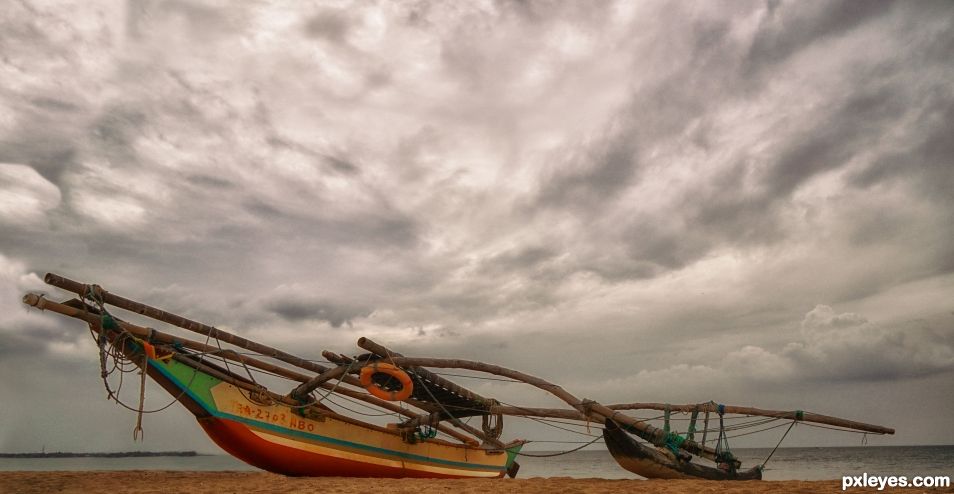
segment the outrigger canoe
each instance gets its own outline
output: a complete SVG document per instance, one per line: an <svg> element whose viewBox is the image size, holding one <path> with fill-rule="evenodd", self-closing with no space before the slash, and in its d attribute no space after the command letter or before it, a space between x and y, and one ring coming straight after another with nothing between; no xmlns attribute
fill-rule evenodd
<svg viewBox="0 0 954 494"><path fill-rule="evenodd" d="M366 338L360 338L357 345L368 353L352 356L326 351L321 355L334 366L328 367L199 322L110 293L97 285L84 284L50 273L44 281L80 296L58 304L35 292L23 296L24 304L84 321L96 338L104 384L111 399L122 402L110 386L110 372L140 372L139 406L125 405L142 415L146 378L151 378L191 412L214 443L233 456L263 470L290 476L402 477L443 478L488 478L515 477L520 465L515 461L527 440L501 441L504 416L578 421L589 432L591 422L603 425L601 437L620 466L646 478L700 478L718 480L759 480L764 463L745 471L728 449L728 427L723 425L724 414L763 418L744 424L734 423L732 431L782 420L781 426L804 422L875 434L894 434L894 429L801 411L778 411L704 403L693 405L642 403L607 405L575 396L555 383L511 369L477 361L404 356ZM542 389L570 406L564 410L505 405L450 381L428 369L463 369L502 377ZM116 317L106 309L108 305L206 336L205 343L141 326ZM333 400L333 396L373 409L372 415L396 417L399 421L380 425L344 413L355 411ZM688 433L682 436L669 429L669 412L693 413ZM666 411L663 428L622 412L645 409ZM260 384L254 375L285 379L290 389L279 393ZM719 428L709 429L709 413L718 412ZM719 433L716 448L706 442L706 432ZM696 416L705 411L703 430L695 431ZM480 416L480 428L460 420ZM695 462L696 457L716 464L712 467ZM701 441L695 440L694 432L702 433Z"/></svg>

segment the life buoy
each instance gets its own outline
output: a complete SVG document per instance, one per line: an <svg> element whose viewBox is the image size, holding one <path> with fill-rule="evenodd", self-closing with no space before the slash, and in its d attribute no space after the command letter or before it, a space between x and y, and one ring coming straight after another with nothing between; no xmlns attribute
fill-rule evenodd
<svg viewBox="0 0 954 494"><path fill-rule="evenodd" d="M399 368L391 364L385 363L375 362L362 368L360 374L360 382L370 394L378 398L389 401L403 401L410 397L413 391L413 383L409 375ZM402 387L398 390L387 390L377 385L372 378L374 374L385 374L398 381Z"/></svg>

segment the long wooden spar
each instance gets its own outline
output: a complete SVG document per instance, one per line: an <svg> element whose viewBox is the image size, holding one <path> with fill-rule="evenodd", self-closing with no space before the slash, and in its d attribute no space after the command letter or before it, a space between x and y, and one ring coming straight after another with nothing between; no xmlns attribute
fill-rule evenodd
<svg viewBox="0 0 954 494"><path fill-rule="evenodd" d="M47 273L44 278L45 283L77 294L83 297L91 295L104 303L148 317L237 346L318 374L328 376L331 369L324 366L277 349L239 336L209 325L111 293L99 286L78 282L53 273ZM499 448L503 444L474 428L465 425L461 422L454 420L451 424ZM480 401L482 397L448 381L442 380L441 385L450 386L453 391L466 397ZM421 402L408 402L430 413L438 412L437 408ZM342 375L342 381L356 387L362 387L359 381L352 376Z"/></svg>
<svg viewBox="0 0 954 494"><path fill-rule="evenodd" d="M135 336L144 339L150 338L157 343L180 346L204 353L213 353L228 360L260 369L294 381L307 382L313 377L295 371L231 351L224 351L217 347L168 334L154 329L141 327L124 321L117 321L120 326ZM27 294L22 298L25 304L71 317L93 324L99 324L99 316L81 309L49 300L37 294ZM320 387L402 415L412 420L422 417L394 403L378 399L365 393L352 390L339 386L335 388L331 383L323 382ZM435 425L440 431L464 443L476 445L476 441L472 438L444 425Z"/></svg>
<svg viewBox="0 0 954 494"><path fill-rule="evenodd" d="M266 345L255 342L212 326L205 324L144 304L134 301L107 291L98 285L92 285L79 282L48 272L43 279L48 284L75 293L83 297L92 296L107 304L154 319L240 347L283 362L320 374L326 372L329 368Z"/></svg>
<svg viewBox="0 0 954 494"><path fill-rule="evenodd" d="M894 429L877 425L854 421L810 412L769 410L742 406L723 405L723 413L728 414L735 414L768 417L829 425L846 429L877 434L894 434ZM509 406L494 406L489 410L493 413L516 416L555 418L584 421L588 420L586 416L576 410ZM666 410L666 404L654 403L606 404L609 409L617 411L624 410L653 410L662 411ZM704 403L696 405L669 405L670 411L691 412L697 410L701 412L709 411L713 412L717 411L717 405Z"/></svg>
<svg viewBox="0 0 954 494"><path fill-rule="evenodd" d="M645 439L657 445L665 442L669 433L647 423L620 413L592 400L582 400L559 386L538 377L496 365L473 361L456 359L423 358L411 357L394 357L389 361L400 367L456 368L478 371L518 380L548 392L559 398L585 416L595 421L602 422L608 419L624 425ZM721 459L715 449L703 445L693 440L685 439L679 447L688 452L716 461Z"/></svg>
<svg viewBox="0 0 954 494"><path fill-rule="evenodd" d="M723 413L756 416L770 417L822 424L859 431L877 434L895 434L895 429L878 425L855 421L804 411L782 411L730 405L721 405ZM653 410L662 411L669 410L689 413L695 411L706 412L718 412L719 405L712 402L708 403L675 405L660 403L635 403L606 405L613 410Z"/></svg>
<svg viewBox="0 0 954 494"><path fill-rule="evenodd" d="M262 393L274 401L291 406L300 406L299 402L289 397L274 393L247 380L225 374L198 361L193 357L182 354L173 354L174 359L213 375L231 384L253 393ZM156 343L170 345L194 346L198 350L210 353L214 352L223 357L230 356L232 360L239 361L235 356L242 357L234 352L217 352L218 348L187 340L181 340L170 335L124 321L116 320L120 328L133 336L144 340L149 339ZM24 303L44 310L49 310L82 320L90 324L94 331L103 331L100 317L92 312L63 304L52 302L36 294L28 294L22 298ZM335 417L336 419L390 433L394 431L360 421L325 409L318 413ZM246 358L246 363L255 363L255 359ZM266 365L270 364L259 362Z"/></svg>
<svg viewBox="0 0 954 494"><path fill-rule="evenodd" d="M472 370L512 378L544 390L559 398L575 409L573 410L493 406L490 412L509 415L563 418L574 420L612 420L640 432L640 436L655 443L665 441L667 432L645 422L622 414L619 410L642 409L665 410L667 405L658 403L634 403L605 406L591 400L581 400L561 387L540 378L499 366L469 360L402 357L394 357L393 364L400 366L414 366L438 368L455 368ZM855 430L880 434L893 434L895 429L810 412L769 410L747 407L722 405L723 413L740 414L771 417L824 424ZM680 447L691 453L715 460L717 451L687 438ZM711 411L718 411L718 405L710 403L697 405L668 405L669 410L692 412L697 406L700 411L705 411L705 406L711 407Z"/></svg>

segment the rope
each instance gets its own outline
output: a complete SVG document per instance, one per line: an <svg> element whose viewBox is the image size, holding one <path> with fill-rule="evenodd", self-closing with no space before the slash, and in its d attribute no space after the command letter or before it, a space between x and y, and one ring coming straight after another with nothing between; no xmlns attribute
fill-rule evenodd
<svg viewBox="0 0 954 494"><path fill-rule="evenodd" d="M545 419L527 415L517 415L519 416L542 424L547 426L581 435L589 437L595 437L590 433L578 431L554 425L551 423L555 423L578 426L576 423L570 423L553 419ZM526 408L511 403L501 402L499 403L516 408L526 410ZM602 430L601 426L599 429ZM602 437L600 436L594 436L597 437Z"/></svg>
<svg viewBox="0 0 954 494"><path fill-rule="evenodd" d="M148 364L148 357L144 352L143 357L143 363L140 372L141 376L139 402L136 425L133 431L133 435L134 441L142 439L144 436L142 425L142 421L144 405L146 379Z"/></svg>
<svg viewBox="0 0 954 494"><path fill-rule="evenodd" d="M687 439L691 441L694 440L694 436L696 431L696 423L699 413L699 407L700 406L696 405L692 412L691 419L688 428L687 435Z"/></svg>
<svg viewBox="0 0 954 494"><path fill-rule="evenodd" d="M710 411L709 407L706 407L703 428L704 426L702 441L701 445L704 449L707 439L707 435L709 431L709 419Z"/></svg>
<svg viewBox="0 0 954 494"><path fill-rule="evenodd" d="M603 436L599 435L595 435L587 432L582 432L554 425L548 422L555 422L557 421L548 421L548 420L535 417L523 416L523 417L550 427L561 430L588 437L595 437L599 438ZM564 422L556 422L558 423L562 423Z"/></svg>
<svg viewBox="0 0 954 494"><path fill-rule="evenodd" d="M395 412L371 413L362 412L345 406L329 398L324 401L330 403L345 410L347 410L353 413L365 416L373 417L390 416L401 417L401 415ZM364 406L372 410L373 408L359 401L353 400L346 396L342 395L340 396L356 404Z"/></svg>
<svg viewBox="0 0 954 494"><path fill-rule="evenodd" d="M667 403L664 408L664 424L663 429L666 434L669 435L671 430L670 427L670 416L671 414L670 405Z"/></svg>
<svg viewBox="0 0 954 494"><path fill-rule="evenodd" d="M185 389L169 403L162 407L154 410L144 410L145 387L148 365L148 355L143 354L143 363L141 367L131 359L125 356L119 348L124 346L129 338L136 339L133 335L126 331L108 311L102 298L96 295L96 291L89 285L85 285L80 300L85 315L90 316L89 307L85 300L90 300L96 304L101 313L100 324L100 331L96 332L93 323L89 323L90 334L96 342L99 356L101 375L107 393L107 397L123 407L137 413L137 422L133 432L134 441L143 438L142 417L144 413L156 413L162 411L176 403L185 393ZM136 368L140 368L140 385L139 406L134 408L122 402L119 395L123 382L123 376L127 373L133 372ZM117 370L119 371L119 385L115 391L111 388L108 377ZM108 329L119 333L111 343L106 334ZM192 385L198 371L193 368L193 374L187 387ZM107 362L108 358L112 358L112 369L107 370Z"/></svg>
<svg viewBox="0 0 954 494"><path fill-rule="evenodd" d="M745 436L755 434L782 427L786 426L786 422L781 424L778 424L773 426L748 432L737 434L730 436L726 437L734 439L736 438ZM782 420L780 419L775 419L772 421L778 420Z"/></svg>
<svg viewBox="0 0 954 494"><path fill-rule="evenodd" d="M338 377L337 381L331 389L323 396L316 401L315 404L320 403L326 399L332 394L333 394L338 387L342 382L345 376L347 376L355 362L355 360L351 360L348 364L344 373L339 376Z"/></svg>
<svg viewBox="0 0 954 494"><path fill-rule="evenodd" d="M556 453L548 454L542 454L538 455L519 452L518 451L517 455L522 456L540 458L544 458L560 456L576 452L596 442L602 438L602 436L597 436L593 440L578 447L573 449ZM542 440L537 442L543 442Z"/></svg>
<svg viewBox="0 0 954 494"><path fill-rule="evenodd" d="M432 372L433 374L441 376L447 376L454 377L475 379L480 380L493 381L508 382L526 384L521 381L515 379L480 376L465 375L461 374L448 373Z"/></svg>
<svg viewBox="0 0 954 494"><path fill-rule="evenodd" d="M787 435L798 421L797 419L792 421L788 428L782 436L778 443L775 447L770 453L760 466L760 469L764 469L766 464L771 458L784 440Z"/></svg>

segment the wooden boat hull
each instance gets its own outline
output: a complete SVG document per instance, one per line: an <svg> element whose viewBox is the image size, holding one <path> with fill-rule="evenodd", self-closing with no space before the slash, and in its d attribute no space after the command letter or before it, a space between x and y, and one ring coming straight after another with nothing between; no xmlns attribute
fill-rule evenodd
<svg viewBox="0 0 954 494"><path fill-rule="evenodd" d="M412 444L381 428L361 426L331 417L314 416L305 418L286 405L256 401L248 392L175 360L149 358L147 373L189 409L212 440L228 453L249 464L267 471L290 476L321 476L451 478L501 478L512 465L521 445L502 451L492 451L436 440L422 440Z"/></svg>
<svg viewBox="0 0 954 494"><path fill-rule="evenodd" d="M614 422L607 420L603 433L604 440L611 454L621 467L631 472L646 478L673 479L742 480L760 480L762 476L761 468L757 467L741 472L729 472L721 469L689 462L676 461L652 447L640 444Z"/></svg>

